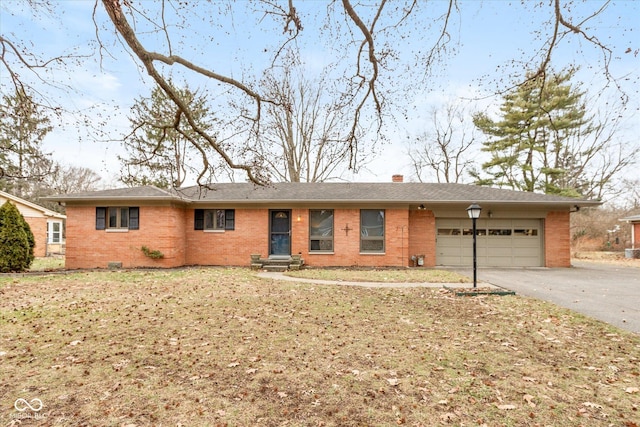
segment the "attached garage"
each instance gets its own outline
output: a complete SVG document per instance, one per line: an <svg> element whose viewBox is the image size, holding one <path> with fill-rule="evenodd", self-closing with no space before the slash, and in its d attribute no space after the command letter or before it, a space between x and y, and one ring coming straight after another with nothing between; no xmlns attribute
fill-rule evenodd
<svg viewBox="0 0 640 427"><path fill-rule="evenodd" d="M478 266L489 266L502 267L506 266L533 267L544 266L543 245L543 230L542 219L493 219L487 218L477 220L477 258ZM436 220L436 265L463 266L468 266L472 264L473 250L473 239L472 224L469 219L440 218Z"/></svg>

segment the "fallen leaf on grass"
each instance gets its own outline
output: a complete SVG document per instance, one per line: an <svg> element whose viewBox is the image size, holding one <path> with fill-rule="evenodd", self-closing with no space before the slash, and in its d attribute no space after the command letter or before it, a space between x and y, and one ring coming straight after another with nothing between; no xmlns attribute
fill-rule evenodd
<svg viewBox="0 0 640 427"><path fill-rule="evenodd" d="M449 412L440 416L441 421L446 423L451 422L456 418L456 415L453 413Z"/></svg>
<svg viewBox="0 0 640 427"><path fill-rule="evenodd" d="M79 340L76 340L71 342L70 341L69 346L75 346L81 343L83 341Z"/></svg>
<svg viewBox="0 0 640 427"><path fill-rule="evenodd" d="M523 396L523 400L530 406L532 407L536 407L536 404L533 402L534 396L527 394Z"/></svg>
<svg viewBox="0 0 640 427"><path fill-rule="evenodd" d="M510 404L505 404L501 405L497 405L497 408L501 410L512 410L516 409L516 405Z"/></svg>
<svg viewBox="0 0 640 427"><path fill-rule="evenodd" d="M386 378L387 382L392 386L397 386L399 384L399 380L396 378Z"/></svg>
<svg viewBox="0 0 640 427"><path fill-rule="evenodd" d="M640 392L640 389L637 387L627 387L625 390L626 393L632 394Z"/></svg>
<svg viewBox="0 0 640 427"><path fill-rule="evenodd" d="M590 402L585 402L584 401L583 406L591 408L602 409L602 407L601 405Z"/></svg>
<svg viewBox="0 0 640 427"><path fill-rule="evenodd" d="M257 369L255 368L251 368L244 371L248 374L253 374L257 372Z"/></svg>
<svg viewBox="0 0 640 427"><path fill-rule="evenodd" d="M229 363L227 366L227 367L231 368L239 366L239 363L237 362L231 362L233 363Z"/></svg>

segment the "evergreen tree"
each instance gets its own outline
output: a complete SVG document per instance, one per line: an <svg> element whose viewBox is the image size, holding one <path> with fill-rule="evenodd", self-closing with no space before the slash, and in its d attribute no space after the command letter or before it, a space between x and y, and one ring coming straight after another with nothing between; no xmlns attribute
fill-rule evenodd
<svg viewBox="0 0 640 427"><path fill-rule="evenodd" d="M490 138L483 144L482 150L491 154L491 159L483 164L482 169L489 176L482 178L479 173L475 173L476 183L483 185L490 185L523 191L556 194L579 197L583 189L567 186L566 183L577 181L573 179L567 179L567 175L579 169L574 162L579 161L580 153L571 153L569 141L578 134L586 135L590 132L590 121L586 116L586 109L582 93L568 83L574 75L574 71L532 78L525 84L517 87L511 92L505 95L500 110L501 117L494 121L487 113L481 112L474 115L474 125Z"/></svg>
<svg viewBox="0 0 640 427"><path fill-rule="evenodd" d="M207 144L198 144L200 138L189 125L186 118L180 113L178 109L162 88L156 85L149 98L141 98L136 100L129 118L133 131L125 137L123 145L127 152L127 157L118 156L123 166L120 180L128 186L153 185L161 188L180 187L184 182L189 172L196 169L194 163L198 164L198 157L205 158L204 153L194 148L194 142L201 147ZM211 131L213 120L204 98L186 86L176 90L181 98L190 108L193 113L193 119L204 129Z"/></svg>
<svg viewBox="0 0 640 427"><path fill-rule="evenodd" d="M43 180L54 168L49 154L42 152L42 143L44 138L52 129L49 118L43 113L32 97L19 88L13 96L3 95L0 107L0 158L0 188L23 198L29 198L31 186L36 185Z"/></svg>
<svg viewBox="0 0 640 427"><path fill-rule="evenodd" d="M30 228L16 207L9 200L0 207L0 272L19 272L27 270L31 265L34 258L34 252L35 240Z"/></svg>

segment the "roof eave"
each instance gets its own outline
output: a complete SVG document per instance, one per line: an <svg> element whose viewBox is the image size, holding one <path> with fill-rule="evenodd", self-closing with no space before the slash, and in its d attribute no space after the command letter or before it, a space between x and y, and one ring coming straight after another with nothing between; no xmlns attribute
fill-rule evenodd
<svg viewBox="0 0 640 427"><path fill-rule="evenodd" d="M588 207L601 205L603 202L595 201L573 200L565 201L524 201L480 199L476 200L439 200L417 199L395 200L367 199L351 199L347 200L337 199L251 199L225 199L223 200L192 200L191 203L196 204L210 204L214 203L223 204L235 204L239 205L250 204L317 204L325 203L338 204L396 204L400 205L415 204L444 205L476 203L517 205L528 206L534 205L544 206Z"/></svg>
<svg viewBox="0 0 640 427"><path fill-rule="evenodd" d="M190 200L176 197L156 196L142 196L142 197L126 196L93 197L76 197L54 196L49 197L43 197L42 200L64 203L81 202L102 202L141 201L164 201L168 202L172 201L188 203L193 202Z"/></svg>

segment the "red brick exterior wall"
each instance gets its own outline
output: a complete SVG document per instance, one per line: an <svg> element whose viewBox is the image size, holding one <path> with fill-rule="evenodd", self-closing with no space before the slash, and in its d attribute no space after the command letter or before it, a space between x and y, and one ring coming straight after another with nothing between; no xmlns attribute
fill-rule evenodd
<svg viewBox="0 0 640 427"><path fill-rule="evenodd" d="M360 253L360 209L353 209L334 209L334 254L313 253L309 252L309 240L308 209L302 209L294 212L294 219L297 219L297 212L300 212L301 220L299 224L295 224L292 230L294 234L292 253L301 253L306 265L313 266L368 266L372 267L395 266L408 266L409 248L409 218L407 209L385 209L385 253Z"/></svg>
<svg viewBox="0 0 640 427"><path fill-rule="evenodd" d="M122 232L115 232L95 229L96 215L96 208L92 206L66 206L67 224L66 235L67 239L66 268L70 269L87 268L107 268L110 262L121 262L123 267L173 267L185 265L185 209L166 206L140 206L139 230L129 230ZM151 250L159 250L165 256L158 260L147 257L141 250L141 246L146 246Z"/></svg>
<svg viewBox="0 0 640 427"><path fill-rule="evenodd" d="M640 222L638 223L632 223L634 240L634 248L636 249L640 249Z"/></svg>
<svg viewBox="0 0 640 427"><path fill-rule="evenodd" d="M110 262L121 262L123 267L173 267L185 265L226 265L249 266L251 254L269 255L269 208L235 208L235 230L213 231L194 230L194 210L175 206L140 206L140 229L117 232L95 229L95 206L71 206L67 207L66 252L66 268L107 268ZM411 255L425 255L424 267L435 267L436 230L434 213L429 210L410 210L406 208L385 208L385 253L360 253L360 208L334 209L334 253L314 253L309 251L309 210L305 208L291 208L291 254L302 254L306 266L369 266L374 267L411 265ZM570 267L570 255L569 212L550 212L546 217L544 235L545 243L544 254L546 267ZM163 253L165 257L156 261L144 255L140 249L143 245Z"/></svg>
<svg viewBox="0 0 640 427"><path fill-rule="evenodd" d="M424 267L434 267L436 262L436 235L435 216L431 210L411 210L409 213L409 227L411 231L409 239L409 256L413 256L424 255Z"/></svg>
<svg viewBox="0 0 640 427"><path fill-rule="evenodd" d="M269 219L268 209L235 209L235 230L213 231L194 230L194 209L188 209L185 216L186 246L186 265L227 265L248 266L250 262L250 255L257 252L266 258L268 252L268 241Z"/></svg>
<svg viewBox="0 0 640 427"><path fill-rule="evenodd" d="M549 212L545 220L544 233L544 245L545 267L571 267L570 248L570 213L566 211L564 212Z"/></svg>
<svg viewBox="0 0 640 427"><path fill-rule="evenodd" d="M42 257L46 256L47 225L47 218L43 217L25 217L26 222L28 223L32 233L33 233L35 240L34 255L37 257Z"/></svg>

